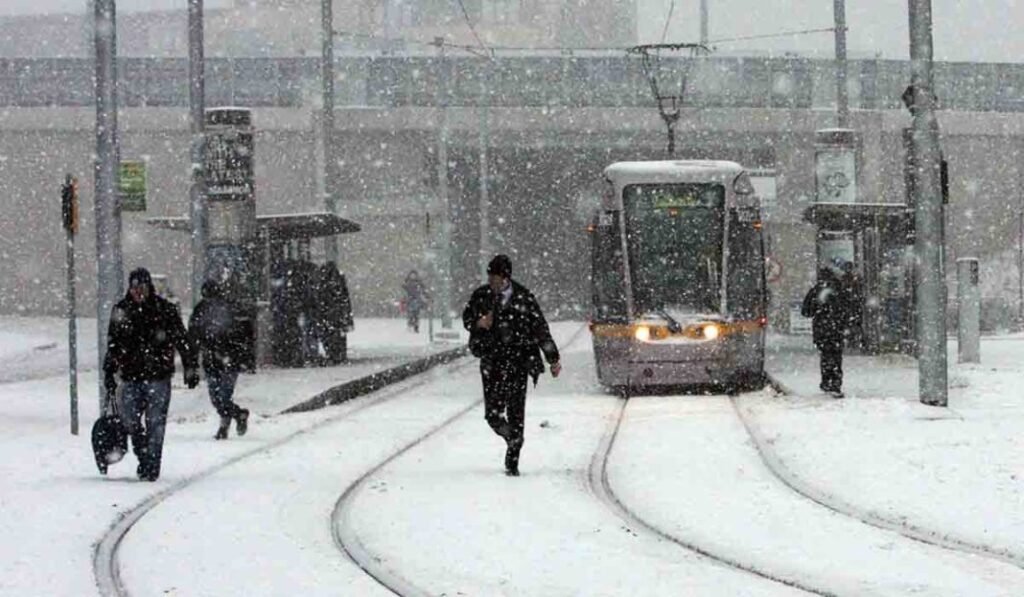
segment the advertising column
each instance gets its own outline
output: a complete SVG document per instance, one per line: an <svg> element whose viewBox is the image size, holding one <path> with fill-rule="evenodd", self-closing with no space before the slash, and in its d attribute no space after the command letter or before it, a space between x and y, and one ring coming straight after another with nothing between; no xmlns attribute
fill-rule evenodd
<svg viewBox="0 0 1024 597"><path fill-rule="evenodd" d="M253 165L254 147L251 110L231 107L227 108L211 108L205 111L206 148L204 154L204 167L207 202L208 241L206 253L206 280L216 280L225 284L228 297L238 305L241 316L236 324L243 327L250 341L251 354L249 365L254 367L256 301L259 289L259 265L257 259L257 230Z"/></svg>

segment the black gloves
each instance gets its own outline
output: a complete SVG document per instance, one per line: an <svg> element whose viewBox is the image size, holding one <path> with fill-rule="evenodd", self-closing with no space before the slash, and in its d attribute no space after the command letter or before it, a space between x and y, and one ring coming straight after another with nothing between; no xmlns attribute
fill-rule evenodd
<svg viewBox="0 0 1024 597"><path fill-rule="evenodd" d="M187 368L184 372L184 380L187 387L191 389L196 387L199 385L200 379L199 373L197 369L193 368Z"/></svg>

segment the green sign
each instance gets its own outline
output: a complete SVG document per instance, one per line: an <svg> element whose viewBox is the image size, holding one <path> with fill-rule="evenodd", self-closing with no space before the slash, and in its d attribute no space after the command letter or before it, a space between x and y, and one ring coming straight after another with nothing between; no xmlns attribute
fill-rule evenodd
<svg viewBox="0 0 1024 597"><path fill-rule="evenodd" d="M146 197L147 183L146 162L139 160L134 161L120 161L118 173L118 190L122 211L146 211Z"/></svg>

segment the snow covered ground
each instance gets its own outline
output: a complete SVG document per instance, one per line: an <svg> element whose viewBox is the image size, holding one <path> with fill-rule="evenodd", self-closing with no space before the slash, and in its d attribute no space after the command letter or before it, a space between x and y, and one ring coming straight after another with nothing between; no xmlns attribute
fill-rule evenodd
<svg viewBox="0 0 1024 597"><path fill-rule="evenodd" d="M984 338L981 365L956 365L955 344L950 347L950 409L937 409L917 403L917 362L903 357L846 357L845 400L824 399L817 390L817 357L805 337L773 337L768 369L791 393L782 397L769 390L738 396L647 396L624 402L601 391L595 382L588 335L572 322L554 325L566 368L558 380L546 375L528 399L526 441L519 479L501 475L502 442L484 424L475 360L465 359L340 406L298 415L275 414L344 379L440 348L404 330L399 320L359 320L349 346L368 361L336 368L262 371L239 382L238 401L260 413L247 437L213 442L215 417L203 391L175 387L162 476L156 484L135 482L133 456L101 478L93 465L86 432L95 416L95 373L83 373L82 436L68 434L64 331L61 320L0 320L0 447L4 452L0 498L0 595L97 595L91 551L122 513L149 504L118 548L120 582L134 595L392 594L343 554L345 549L371 571L416 595L728 595L827 594L1024 595L1024 442L1019 431L1024 420L1024 336ZM618 503L611 503L600 484L603 478Z"/></svg>

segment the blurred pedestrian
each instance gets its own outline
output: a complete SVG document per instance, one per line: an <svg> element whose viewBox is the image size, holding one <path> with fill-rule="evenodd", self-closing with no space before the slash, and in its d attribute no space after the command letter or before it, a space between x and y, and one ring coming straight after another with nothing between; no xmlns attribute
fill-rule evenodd
<svg viewBox="0 0 1024 597"><path fill-rule="evenodd" d="M416 270L411 270L407 275L403 283L404 303L406 311L408 327L415 333L419 333L419 325L420 313L429 300L427 292L423 283Z"/></svg>
<svg viewBox="0 0 1024 597"><path fill-rule="evenodd" d="M462 314L464 327L470 332L470 348L473 355L479 357L485 404L485 419L494 432L506 440L505 471L508 476L518 476L520 452L524 442L525 403L528 378L532 377L535 385L544 368L542 354L549 364L553 378L561 372L559 353L537 300L529 290L511 278L512 268L511 260L505 255L496 255L487 266L488 283L475 289Z"/></svg>
<svg viewBox="0 0 1024 597"><path fill-rule="evenodd" d="M237 308L225 295L224 285L214 280L206 280L202 287L202 298L193 311L189 321L188 333L193 345L201 354L210 399L220 419L214 438L218 440L227 439L231 422L236 421L236 433L241 437L246 434L249 411L238 406L232 399L239 374L245 367L248 339L244 329L239 326Z"/></svg>
<svg viewBox="0 0 1024 597"><path fill-rule="evenodd" d="M108 330L107 348L103 366L108 396L115 396L118 374L122 384L122 404L121 413L131 440L133 450L139 462L137 472L139 480L156 481L160 474L164 436L171 392L171 378L175 369L174 350L178 351L184 367L184 383L191 389L199 384L197 355L187 336L178 308L156 294L149 271L143 267L130 272L127 295L113 307Z"/></svg>
<svg viewBox="0 0 1024 597"><path fill-rule="evenodd" d="M350 297L344 275L339 272L334 262L327 261L317 269L316 294L318 299L313 303L316 333L323 348L325 364L335 365L347 361L347 333L354 329Z"/></svg>
<svg viewBox="0 0 1024 597"><path fill-rule="evenodd" d="M850 301L845 288L836 274L830 268L826 267L818 271L817 282L809 289L802 303L801 312L803 316L812 318L812 327L813 341L820 353L821 389L836 398L843 398L842 388L843 377L842 362L845 331L849 323Z"/></svg>

